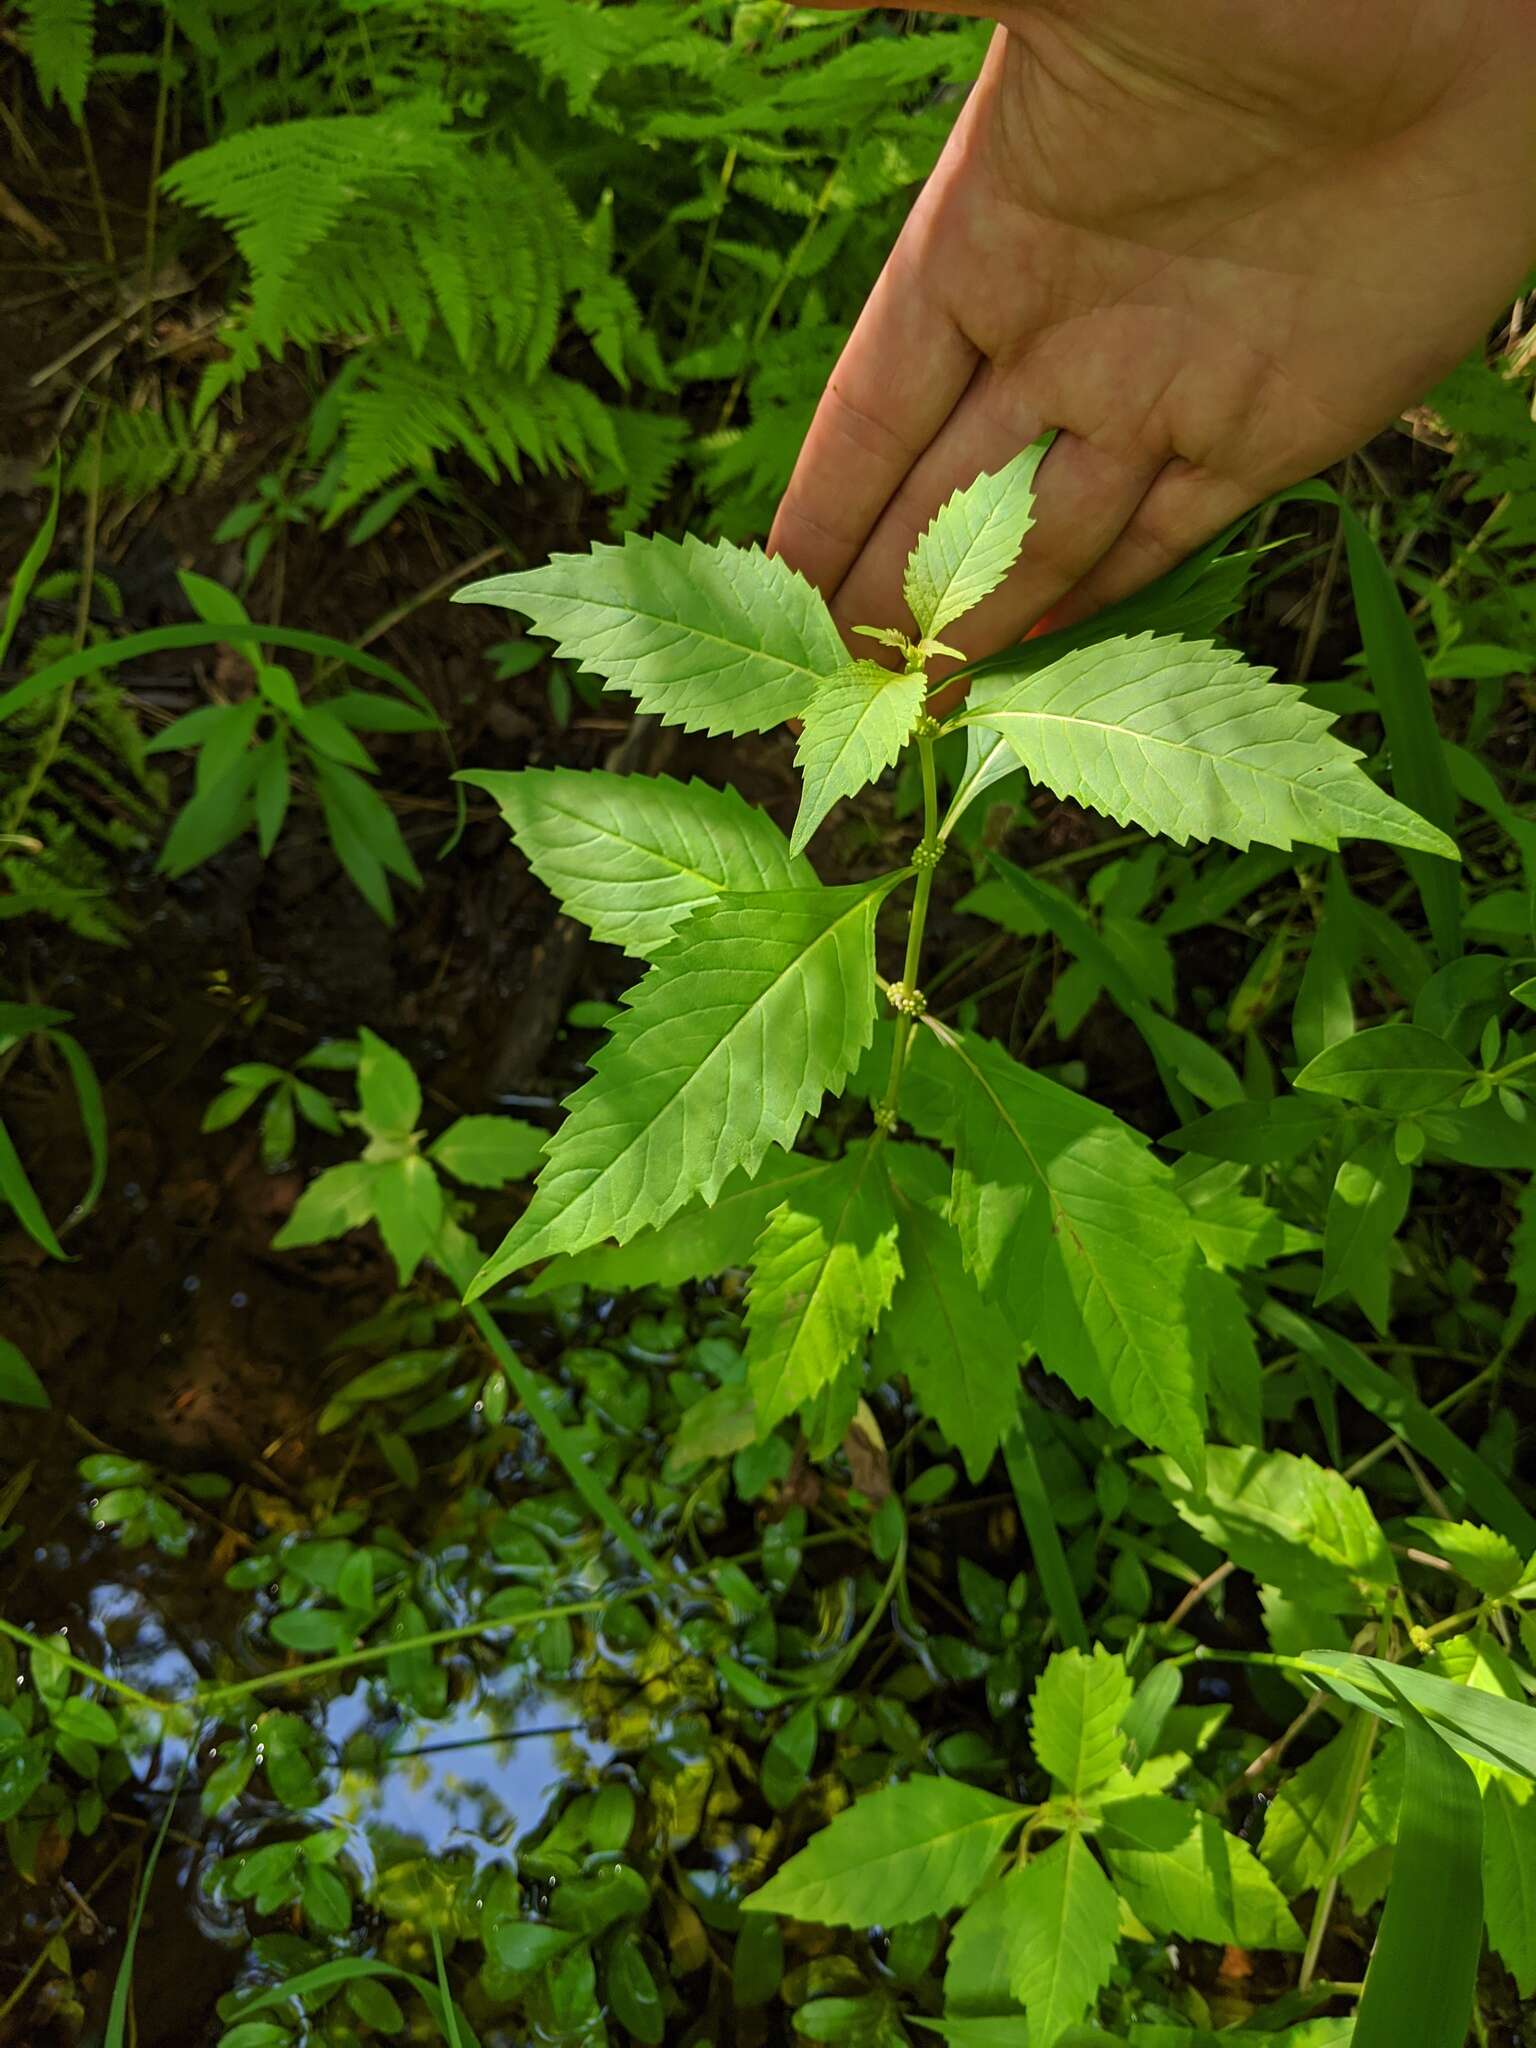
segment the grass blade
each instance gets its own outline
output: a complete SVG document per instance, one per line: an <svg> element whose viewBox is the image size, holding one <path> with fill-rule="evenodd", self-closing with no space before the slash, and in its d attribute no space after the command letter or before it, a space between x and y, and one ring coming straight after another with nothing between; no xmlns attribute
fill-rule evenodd
<svg viewBox="0 0 1536 2048"><path fill-rule="evenodd" d="M445 1959L439 1930L433 1925L430 1934L436 1971L440 2004L439 2020L444 2032L447 2048L463 2048L457 2020L457 2014L447 1976Z"/></svg>
<svg viewBox="0 0 1536 2048"><path fill-rule="evenodd" d="M1369 529L1335 489L1318 479L1281 493L1277 502L1297 500L1336 505L1339 513L1352 589L1366 660L1391 755L1393 783L1400 799L1445 833L1453 835L1456 799L1436 722L1424 662L1392 576ZM1456 958L1462 953L1459 876L1453 864L1407 851L1403 856L1420 894L1442 961Z"/></svg>
<svg viewBox="0 0 1536 2048"><path fill-rule="evenodd" d="M94 1207L104 1187L108 1162L107 1121L100 1085L92 1063L78 1040L63 1031L51 1031L48 1036L61 1055L73 1081L92 1163L91 1177L86 1191L72 1213L71 1221L82 1220Z"/></svg>
<svg viewBox="0 0 1536 2048"><path fill-rule="evenodd" d="M57 526L61 492L61 459L56 449L52 466L50 503L42 524L27 550L12 582L3 619L0 623L0 664L4 660L30 591L52 546Z"/></svg>
<svg viewBox="0 0 1536 2048"><path fill-rule="evenodd" d="M1463 2048L1471 2019L1482 1933L1481 1800L1475 1776L1399 1691L1406 1745L1406 1775L1390 1885L1354 2026L1351 2048Z"/></svg>
<svg viewBox="0 0 1536 2048"><path fill-rule="evenodd" d="M178 1772L147 1859L142 1869L115 1981L103 2039L103 2048L126 2048L128 2037L128 2010L131 1993L136 1946L151 1884L190 1762L197 1750L197 1740L187 1742Z"/></svg>
<svg viewBox="0 0 1536 2048"><path fill-rule="evenodd" d="M1064 1647L1088 1650L1090 1639L1037 1456L1022 1425L1004 1443L1004 1459L1046 1598Z"/></svg>
<svg viewBox="0 0 1536 2048"><path fill-rule="evenodd" d="M27 1175L7 1129L0 1120L0 1195L9 1202L22 1226L38 1245L53 1257L64 1260L69 1257L58 1240Z"/></svg>
<svg viewBox="0 0 1536 2048"><path fill-rule="evenodd" d="M1494 1470L1464 1441L1396 1379L1344 1337L1272 1298L1260 1312L1259 1320L1275 1336L1288 1343L1330 1375L1355 1400L1459 1488L1469 1505L1527 1556L1536 1548L1536 1520Z"/></svg>
<svg viewBox="0 0 1536 2048"><path fill-rule="evenodd" d="M431 708L421 691L393 666L328 635L246 621L228 621L216 624L200 623L155 628L66 655L0 695L0 721L78 679L159 651L256 641L342 662L394 685L427 711Z"/></svg>

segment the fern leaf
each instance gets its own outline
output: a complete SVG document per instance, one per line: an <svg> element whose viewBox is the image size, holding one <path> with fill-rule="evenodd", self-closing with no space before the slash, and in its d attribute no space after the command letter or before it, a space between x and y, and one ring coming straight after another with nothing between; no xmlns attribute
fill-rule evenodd
<svg viewBox="0 0 1536 2048"><path fill-rule="evenodd" d="M77 126L82 120L84 101L94 63L95 0L23 0L22 11L26 25L23 35L24 48L30 58L45 105L58 99Z"/></svg>

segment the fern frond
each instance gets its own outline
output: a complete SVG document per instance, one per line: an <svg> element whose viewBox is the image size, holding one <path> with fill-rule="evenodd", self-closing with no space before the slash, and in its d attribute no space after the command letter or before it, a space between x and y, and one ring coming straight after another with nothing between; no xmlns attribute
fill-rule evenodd
<svg viewBox="0 0 1536 2048"><path fill-rule="evenodd" d="M592 489L601 496L613 492L622 494L610 514L610 528L621 535L642 524L662 499L690 436L686 422L678 418L626 408L615 408L608 414L619 449L619 463L598 468L591 478Z"/></svg>
<svg viewBox="0 0 1536 2048"><path fill-rule="evenodd" d="M504 472L520 480L526 462L539 471L559 474L622 461L610 412L588 387L546 371L525 382L490 369L472 377L440 346L418 358L397 344L374 346L350 365L340 403L346 433L345 480L330 517L337 517L405 471L430 471L438 455L463 451L494 481Z"/></svg>
<svg viewBox="0 0 1536 2048"><path fill-rule="evenodd" d="M420 100L376 113L284 122L233 134L178 161L161 182L174 199L215 217L230 229L250 269L255 293L272 292L291 276L300 259L322 241L363 194L389 185L408 198L413 184L441 168L456 146L444 127L446 111L439 102Z"/></svg>
<svg viewBox="0 0 1536 2048"><path fill-rule="evenodd" d="M25 24L22 39L45 104L59 100L77 126L82 118L84 101L94 64L95 0L22 0L21 11Z"/></svg>
<svg viewBox="0 0 1536 2048"><path fill-rule="evenodd" d="M162 488L181 493L215 482L228 457L234 436L210 416L194 423L183 401L168 392L161 410L130 411L117 405L108 410L102 423L99 482L103 492L138 500ZM89 490L97 471L95 442L78 450L65 477L66 488L77 493Z"/></svg>

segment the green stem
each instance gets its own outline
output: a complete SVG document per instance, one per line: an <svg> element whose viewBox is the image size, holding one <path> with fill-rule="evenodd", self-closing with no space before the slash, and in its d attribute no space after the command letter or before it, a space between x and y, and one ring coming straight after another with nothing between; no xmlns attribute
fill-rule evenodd
<svg viewBox="0 0 1536 2048"><path fill-rule="evenodd" d="M190 1708L217 1709L270 1688L307 1682L314 1677L345 1671L417 1649L429 1648L556 1619L602 1611L624 1595L562 1604L514 1615L496 1617L343 1652L232 1683L202 1686L186 1700L164 1700L144 1693L0 1617L0 1633L31 1650L55 1653L68 1669L141 1708L166 1717Z"/></svg>
<svg viewBox="0 0 1536 2048"><path fill-rule="evenodd" d="M469 1640L499 1631L576 1615L598 1612L613 1604L613 1599L594 1599L492 1618L366 1646L233 1683L202 1688L196 1696L197 1705L213 1709L271 1688L351 1669L419 1649Z"/></svg>
<svg viewBox="0 0 1536 2048"><path fill-rule="evenodd" d="M1064 1646L1087 1651L1090 1639L1034 1447L1022 1423L1003 1443L1004 1458L1045 1596Z"/></svg>
<svg viewBox="0 0 1536 2048"><path fill-rule="evenodd" d="M1330 1846L1322 1885L1318 1891L1298 1979L1299 1989L1306 1990L1312 1981L1338 1889L1340 1865L1355 1825L1379 1725L1376 1716L1357 1711L1350 1732L1351 1743L1345 1788Z"/></svg>
<svg viewBox="0 0 1536 2048"><path fill-rule="evenodd" d="M908 992L916 987L924 933L935 869L930 865L919 869L910 917L901 980ZM922 847L936 850L938 816L937 783L933 743L925 738L917 742L922 779L924 823ZM894 1117L914 1018L903 1012L896 1021L890 1070L880 1112L887 1123Z"/></svg>
<svg viewBox="0 0 1536 2048"><path fill-rule="evenodd" d="M34 1652L43 1651L57 1657L67 1668L140 1707L162 1713L168 1711L170 1704L143 1693L62 1649L54 1642L42 1639L0 1617L0 1636L7 1637Z"/></svg>
<svg viewBox="0 0 1536 2048"><path fill-rule="evenodd" d="M611 1495L589 1469L574 1436L559 1419L537 1375L529 1371L503 1335L482 1302L467 1303L465 1311L488 1346L577 1493L600 1522L657 1585L677 1583L677 1573L657 1557L622 1512Z"/></svg>

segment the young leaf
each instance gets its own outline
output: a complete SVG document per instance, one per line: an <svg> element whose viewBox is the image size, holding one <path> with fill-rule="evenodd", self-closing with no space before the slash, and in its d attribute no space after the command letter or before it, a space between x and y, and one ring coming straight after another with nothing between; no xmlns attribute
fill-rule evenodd
<svg viewBox="0 0 1536 2048"><path fill-rule="evenodd" d="M1527 2001L1536 1996L1536 1795L1531 1785L1494 1776L1483 1793L1483 1864L1485 1907L1490 1942L1514 1977L1519 1995Z"/></svg>
<svg viewBox="0 0 1536 2048"><path fill-rule="evenodd" d="M470 1186L497 1188L525 1178L536 1169L548 1134L543 1129L514 1118L496 1115L473 1115L459 1118L429 1147L427 1156L456 1179Z"/></svg>
<svg viewBox="0 0 1536 2048"><path fill-rule="evenodd" d="M802 797L791 841L793 851L799 855L835 803L865 787L895 762L923 705L927 681L920 670L896 674L872 662L854 662L822 682L805 704L795 760L803 776Z"/></svg>
<svg viewBox="0 0 1536 2048"><path fill-rule="evenodd" d="M1399 1161L1389 1139L1372 1138L1355 1150L1338 1168L1326 1211L1322 1278L1314 1300L1320 1305L1347 1291L1353 1295L1378 1331L1384 1334L1389 1321L1391 1274L1390 1249L1407 1211L1413 1184L1413 1170Z"/></svg>
<svg viewBox="0 0 1536 2048"><path fill-rule="evenodd" d="M818 682L846 664L846 649L820 594L781 559L729 544L629 535L621 546L598 544L586 555L557 555L540 568L485 580L456 593L454 601L500 604L528 615L535 635L558 642L558 654L634 696L642 709L689 730L740 734L771 730L804 709Z"/></svg>
<svg viewBox="0 0 1536 2048"><path fill-rule="evenodd" d="M761 1434L823 1391L873 1330L889 1304L900 1266L896 1245L897 1223L878 1146L863 1145L853 1150L772 1213L757 1245L747 1309L749 1381Z"/></svg>
<svg viewBox="0 0 1536 2048"><path fill-rule="evenodd" d="M274 1249L292 1249L330 1240L364 1224L373 1215L375 1167L356 1160L325 1170L303 1190L287 1221L272 1239Z"/></svg>
<svg viewBox="0 0 1536 2048"><path fill-rule="evenodd" d="M1143 635L1082 648L1019 682L1002 673L988 674L983 701L970 703L963 721L999 732L1031 775L1057 794L1176 840L1220 839L1244 849L1254 841L1286 848L1298 842L1334 848L1342 837L1370 837L1455 859L1454 842L1376 786L1356 765L1361 756L1328 733L1330 719L1292 686L1277 685L1230 650Z"/></svg>
<svg viewBox="0 0 1536 2048"><path fill-rule="evenodd" d="M1115 1965L1120 1908L1113 1889L1082 1835L1071 1831L1004 1880L1012 1901L1011 1988L1026 2007L1031 2048L1053 2048L1061 2035L1084 2019Z"/></svg>
<svg viewBox="0 0 1536 2048"><path fill-rule="evenodd" d="M693 1202L656 1228L642 1230L622 1246L600 1245L575 1255L559 1255L543 1268L528 1290L535 1295L576 1284L597 1292L616 1293L642 1286L676 1286L750 1264L754 1246L773 1211L785 1202L793 1203L801 1188L826 1172L827 1162L811 1156L774 1154L752 1175L741 1171L728 1178L714 1204Z"/></svg>
<svg viewBox="0 0 1536 2048"><path fill-rule="evenodd" d="M1428 1538L1426 1547L1444 1557L1467 1583L1490 1598L1500 1598L1520 1584L1526 1575L1521 1554L1508 1539L1494 1530L1468 1521L1450 1522L1430 1517L1409 1517L1410 1524Z"/></svg>
<svg viewBox="0 0 1536 2048"><path fill-rule="evenodd" d="M1407 1115L1441 1104L1473 1078L1474 1070L1468 1061L1447 1041L1415 1024L1392 1024L1368 1028L1325 1049L1294 1076L1295 1087L1396 1115Z"/></svg>
<svg viewBox="0 0 1536 2048"><path fill-rule="evenodd" d="M364 1123L371 1134L413 1131L421 1115L422 1100L420 1087L410 1063L398 1051L365 1026L359 1032L361 1055L357 1072L358 1095Z"/></svg>
<svg viewBox="0 0 1536 2048"><path fill-rule="evenodd" d="M1095 1791L1113 1776L1123 1760L1125 1744L1120 1725L1131 1703L1133 1689L1122 1658L1097 1644L1091 1656L1074 1649L1053 1655L1034 1688L1031 1705L1031 1739L1038 1763L1076 1800Z"/></svg>
<svg viewBox="0 0 1536 2048"><path fill-rule="evenodd" d="M1406 1738L1405 1786L1390 1885L1355 2020L1352 2048L1462 2048L1470 2025L1482 1933L1482 1804L1473 1772L1399 1693Z"/></svg>
<svg viewBox="0 0 1536 2048"><path fill-rule="evenodd" d="M1224 1831L1218 1820L1187 1803L1160 1795L1141 1795L1105 1805L1101 1840L1117 1887L1136 1916L1156 1931L1242 1947L1302 1950L1303 1934L1273 1880L1243 1840Z"/></svg>
<svg viewBox="0 0 1536 2048"><path fill-rule="evenodd" d="M747 1912L776 1912L807 1922L860 1927L896 1925L932 1914L942 1914L968 1901L984 1880L997 1854L1024 1818L1024 1808L957 1780L921 1777L870 1794L839 1814L760 1889L742 1902Z"/></svg>
<svg viewBox="0 0 1536 2048"><path fill-rule="evenodd" d="M983 474L949 498L913 547L904 572L903 593L922 638L935 638L1000 585L1018 558L1024 536L1032 525L1033 479L1050 443L1048 436L1022 451L994 474Z"/></svg>
<svg viewBox="0 0 1536 2048"><path fill-rule="evenodd" d="M956 1115L953 1215L967 1264L985 1291L1000 1301L1021 1338L1035 1344L1045 1365L1114 1420L1176 1456L1192 1474L1201 1471L1204 1386L1188 1309L1197 1253L1192 1223L1167 1170L1151 1157L1144 1140L1109 1112L1028 1070L992 1044L947 1033L943 1037L966 1079ZM943 1058L939 1044L924 1034L915 1057L928 1066Z"/></svg>
<svg viewBox="0 0 1536 2048"><path fill-rule="evenodd" d="M973 1483L978 1483L1017 1420L1022 1387L1019 1341L996 1304L984 1298L964 1263L953 1224L926 1201L903 1192L898 1178L899 1249L901 1272L888 1313L876 1335L871 1357L881 1378L908 1377L919 1405L961 1454ZM886 1145L893 1174L901 1157L914 1156L938 1166L941 1202L947 1178L936 1155L908 1146Z"/></svg>
<svg viewBox="0 0 1536 2048"><path fill-rule="evenodd" d="M1226 1556L1262 1582L1328 1613L1364 1612L1378 1605L1398 1580L1390 1549L1364 1494L1337 1473L1291 1453L1212 1447L1208 1453L1205 1490L1198 1494L1168 1460L1146 1461L1183 1519Z"/></svg>
<svg viewBox="0 0 1536 2048"><path fill-rule="evenodd" d="M431 1165L418 1154L380 1164L375 1170L373 1205L380 1232L397 1267L401 1286L408 1284L422 1258L431 1252L445 1217L442 1188Z"/></svg>
<svg viewBox="0 0 1536 2048"><path fill-rule="evenodd" d="M870 1037L875 1007L873 936L876 911L900 876L866 886L731 896L693 912L635 991L608 1044L593 1059L593 1078L568 1101L568 1119L551 1139L533 1203L472 1284L471 1298L522 1265L557 1251L577 1252L608 1236L622 1244L645 1226L663 1223L695 1195L711 1201L731 1171L756 1169L772 1145L790 1147L802 1121L847 1074Z"/></svg>
<svg viewBox="0 0 1536 2048"><path fill-rule="evenodd" d="M814 888L816 879L806 862L795 857L772 818L731 789L719 790L696 780L685 785L665 776L557 770L465 771L455 779L486 790L496 801L521 850L568 915L589 926L595 937L648 960L668 941L682 916L726 893Z"/></svg>

